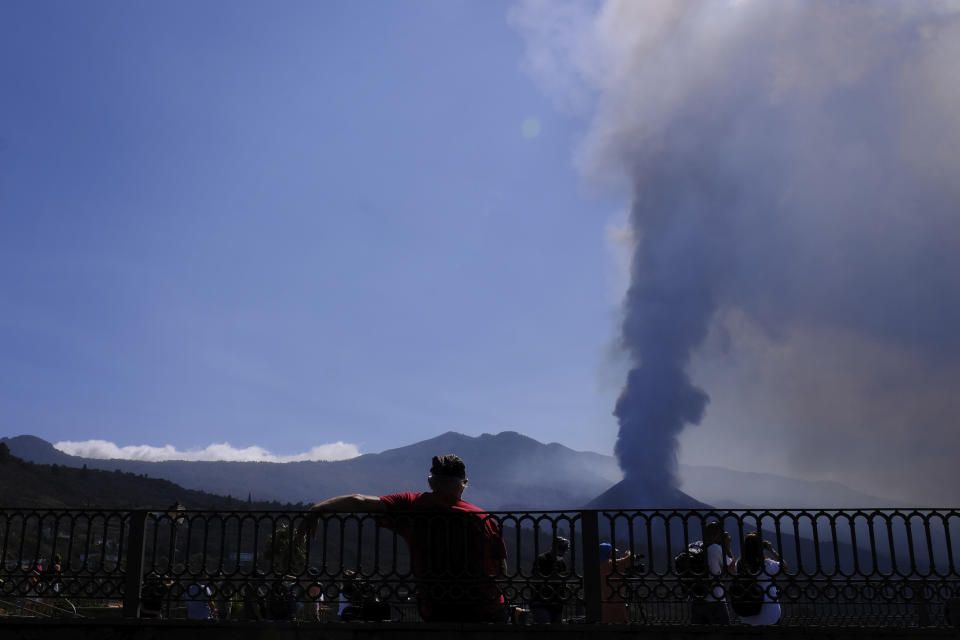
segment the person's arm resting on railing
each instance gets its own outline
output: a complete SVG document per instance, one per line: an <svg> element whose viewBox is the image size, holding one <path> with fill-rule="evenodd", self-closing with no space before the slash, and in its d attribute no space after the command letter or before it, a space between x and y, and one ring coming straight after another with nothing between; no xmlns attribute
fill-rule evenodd
<svg viewBox="0 0 960 640"><path fill-rule="evenodd" d="M382 512L386 510L386 503L376 496L357 494L351 494L332 498L316 504L311 507L309 511L340 512Z"/></svg>
<svg viewBox="0 0 960 640"><path fill-rule="evenodd" d="M388 505L378 497L360 494L350 494L334 497L313 505L298 528L298 533L303 536L312 537L316 530L316 526L321 513L353 512L374 513L385 512Z"/></svg>

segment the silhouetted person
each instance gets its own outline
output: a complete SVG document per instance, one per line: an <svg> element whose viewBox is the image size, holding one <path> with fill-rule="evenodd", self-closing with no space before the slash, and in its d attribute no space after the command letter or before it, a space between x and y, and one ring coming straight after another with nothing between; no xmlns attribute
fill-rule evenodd
<svg viewBox="0 0 960 640"><path fill-rule="evenodd" d="M43 567L39 560L35 560L30 566L27 572L27 577L23 585L22 589L25 595L33 597L37 596L40 589L41 582L40 582L43 571Z"/></svg>
<svg viewBox="0 0 960 640"><path fill-rule="evenodd" d="M401 493L382 496L347 495L329 499L312 507L313 517L309 517L301 528L312 533L320 512L367 512L383 514L380 524L397 532L406 542L410 550L412 569L417 585L418 606L421 617L426 621L487 622L504 622L507 618L503 597L495 578L506 571L506 547L501 537L499 524L479 508L460 499L467 485L464 463L458 456L451 454L433 458L428 482L432 491L424 493Z"/></svg>
<svg viewBox="0 0 960 640"><path fill-rule="evenodd" d="M773 577L786 567L781 557L769 541L763 540L759 533L750 533L744 538L741 558L736 562L737 584L743 586L742 578L751 579L757 592L756 599L759 600L757 613L752 615L739 615L740 622L750 625L774 625L780 620L781 612L777 588L773 583Z"/></svg>
<svg viewBox="0 0 960 640"><path fill-rule="evenodd" d="M141 588L141 594L140 617L150 619L158 619L162 618L163 605L173 581L169 579L163 579L160 575L155 572L150 572L146 577Z"/></svg>
<svg viewBox="0 0 960 640"><path fill-rule="evenodd" d="M553 539L550 550L538 555L534 562L532 570L532 577L535 582L530 607L533 624L556 624L562 621L565 591L565 579L567 575L567 568L564 556L569 546L568 539L558 536Z"/></svg>
<svg viewBox="0 0 960 640"><path fill-rule="evenodd" d="M243 599L244 611L244 617L248 620L262 621L268 618L267 603L267 596L269 591L265 583L265 574L259 570L255 570L248 581L241 588L241 595Z"/></svg>
<svg viewBox="0 0 960 640"><path fill-rule="evenodd" d="M347 622L356 620L371 621L381 621L391 619L391 609L388 603L379 601L374 588L352 570L347 570L339 586L341 600L338 612L339 619Z"/></svg>
<svg viewBox="0 0 960 640"><path fill-rule="evenodd" d="M600 543L599 548L599 556L602 593L601 622L611 624L624 624L628 622L628 608L622 593L623 577L632 564L632 554L629 550L620 558L616 557L617 550L609 543Z"/></svg>
<svg viewBox="0 0 960 640"><path fill-rule="evenodd" d="M51 562L43 572L41 578L42 590L45 596L45 602L51 605L55 604L56 598L62 590L62 554L56 553Z"/></svg>
<svg viewBox="0 0 960 640"><path fill-rule="evenodd" d="M304 591L305 602L301 603L298 612L298 619L309 622L321 622L322 618L322 613L325 609L325 602L323 585L318 582L307 582L304 586Z"/></svg>
<svg viewBox="0 0 960 640"><path fill-rule="evenodd" d="M730 550L731 538L718 520L712 520L705 526L703 543L705 547L707 575L705 577L707 581L706 590L701 598L698 593L691 605L691 620L693 624L729 625L729 613L727 607L724 588L720 583L720 577L725 573L733 573L735 569L734 559Z"/></svg>
<svg viewBox="0 0 960 640"><path fill-rule="evenodd" d="M207 585L200 583L194 583L188 586L186 594L186 600L187 618L195 620L210 619L214 618L216 610L212 595L212 590Z"/></svg>
<svg viewBox="0 0 960 640"><path fill-rule="evenodd" d="M214 591L214 601L218 620L226 620L230 618L233 606L232 598L233 594L233 588L229 579L227 579L222 571L217 571L213 576L215 580L213 587Z"/></svg>

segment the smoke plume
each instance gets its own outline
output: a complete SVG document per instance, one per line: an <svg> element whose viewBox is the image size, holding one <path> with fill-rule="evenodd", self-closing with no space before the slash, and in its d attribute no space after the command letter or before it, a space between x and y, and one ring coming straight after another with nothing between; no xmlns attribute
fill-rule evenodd
<svg viewBox="0 0 960 640"><path fill-rule="evenodd" d="M739 0L627 0L607 2L586 20L580 11L561 24L552 3L525 2L511 13L512 24L526 36L532 72L562 108L589 115L591 124L577 158L584 175L595 183L629 190L635 246L620 335L632 367L614 410L620 425L616 453L627 478L674 478L680 432L705 418L710 388L739 394L741 415L725 417L747 424L751 410L777 405L764 413L785 425L763 427L793 451L770 455L804 473L846 464L869 483L870 465L902 464L904 430L927 442L910 448L914 461L954 443L955 402L941 391L960 381L960 226L960 1L920 0L903 3ZM863 465L838 455L866 436L872 461ZM880 410L891 396L920 411L911 415ZM746 436L750 428L735 424L727 436ZM744 439L743 453L762 451ZM837 409L828 416L816 406Z"/></svg>

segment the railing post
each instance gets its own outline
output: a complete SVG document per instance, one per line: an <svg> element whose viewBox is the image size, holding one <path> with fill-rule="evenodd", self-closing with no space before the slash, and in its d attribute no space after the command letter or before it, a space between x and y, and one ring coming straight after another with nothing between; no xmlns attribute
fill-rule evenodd
<svg viewBox="0 0 960 640"><path fill-rule="evenodd" d="M146 522L149 512L144 510L130 512L130 525L126 542L127 546L124 600L123 601L123 616L127 618L139 618L140 599L145 549L145 538Z"/></svg>
<svg viewBox="0 0 960 640"><path fill-rule="evenodd" d="M600 622L602 606L600 563L598 559L599 547L599 516L596 510L585 511L580 512L582 529L584 597L586 618L587 622L596 623Z"/></svg>
<svg viewBox="0 0 960 640"><path fill-rule="evenodd" d="M932 621L928 604L928 590L924 581L916 580L911 583L914 598L916 599L916 607L918 618L918 624L922 627L927 627L932 625Z"/></svg>

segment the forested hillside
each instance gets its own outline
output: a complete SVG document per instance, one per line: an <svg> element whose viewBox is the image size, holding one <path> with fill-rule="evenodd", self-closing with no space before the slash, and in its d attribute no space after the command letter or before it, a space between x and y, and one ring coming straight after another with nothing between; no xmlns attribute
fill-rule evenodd
<svg viewBox="0 0 960 640"><path fill-rule="evenodd" d="M95 507L117 509L163 509L176 502L189 509L275 509L301 506L277 502L249 501L247 496L239 497L223 496L184 488L170 481L122 471L108 471L29 462L11 455L6 443L0 443L0 507L77 508Z"/></svg>

